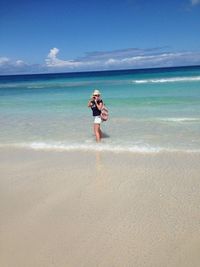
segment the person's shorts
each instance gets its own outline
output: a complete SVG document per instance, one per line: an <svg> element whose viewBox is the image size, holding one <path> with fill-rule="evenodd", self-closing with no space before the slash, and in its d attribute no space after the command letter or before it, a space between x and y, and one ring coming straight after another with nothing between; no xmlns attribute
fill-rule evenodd
<svg viewBox="0 0 200 267"><path fill-rule="evenodd" d="M94 116L94 124L101 124L102 121L100 116Z"/></svg>

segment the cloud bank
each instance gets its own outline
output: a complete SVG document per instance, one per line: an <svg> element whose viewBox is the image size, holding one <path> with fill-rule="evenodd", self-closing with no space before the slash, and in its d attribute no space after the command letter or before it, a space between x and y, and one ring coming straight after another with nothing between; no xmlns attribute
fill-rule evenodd
<svg viewBox="0 0 200 267"><path fill-rule="evenodd" d="M188 65L196 65L200 64L200 52L191 52L187 51L181 52L167 52L165 47L156 47L158 48L143 49L135 48L131 48L119 50L109 51L96 51L87 53L82 57L76 58L78 59L64 60L59 58L59 48L52 48L49 53L45 61L46 63L46 67L50 70L63 70L67 71L104 70L118 69L135 68L141 68L164 67L170 67Z"/></svg>
<svg viewBox="0 0 200 267"><path fill-rule="evenodd" d="M29 64L20 59L14 60L11 59L7 57L1 57L0 55L0 75L20 74L24 74L46 72L47 69L42 65L40 64Z"/></svg>
<svg viewBox="0 0 200 267"><path fill-rule="evenodd" d="M0 73L12 72L13 71L22 69L20 70L22 70L26 67L26 63L24 61L20 60L12 61L10 58L6 57L0 57Z"/></svg>
<svg viewBox="0 0 200 267"><path fill-rule="evenodd" d="M193 6L200 4L200 0L191 0L192 7Z"/></svg>
<svg viewBox="0 0 200 267"><path fill-rule="evenodd" d="M64 72L85 71L105 70L120 69L150 68L157 67L168 67L192 65L200 65L200 52L189 51L175 52L170 52L168 47L158 47L146 49L136 48L121 49L117 50L109 51L96 51L84 53L86 54L81 57L72 59L61 59L59 56L59 49L55 47L49 50L49 52L43 64L29 64L19 59L14 61L6 57L0 57L0 74L9 74L32 73Z"/></svg>

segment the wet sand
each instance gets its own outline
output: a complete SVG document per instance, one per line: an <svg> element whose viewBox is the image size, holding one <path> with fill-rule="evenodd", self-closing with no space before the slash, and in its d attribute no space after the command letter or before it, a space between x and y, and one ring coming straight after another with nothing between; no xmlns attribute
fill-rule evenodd
<svg viewBox="0 0 200 267"><path fill-rule="evenodd" d="M52 266L61 267L105 267L131 266L138 267L178 267L200 267L200 259L200 155L196 153L166 153L146 154L95 152L68 152L38 151L18 149L6 149L0 148L0 209L1 213L0 228L0 267L48 267Z"/></svg>

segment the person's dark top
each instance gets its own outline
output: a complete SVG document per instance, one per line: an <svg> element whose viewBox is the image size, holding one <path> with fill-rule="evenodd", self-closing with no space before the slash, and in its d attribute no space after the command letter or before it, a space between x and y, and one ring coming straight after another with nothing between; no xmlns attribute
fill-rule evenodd
<svg viewBox="0 0 200 267"><path fill-rule="evenodd" d="M93 114L93 116L100 116L101 112L102 111L98 109L96 105L94 100L91 101L92 105L91 107ZM97 100L98 105L99 104L104 102L101 100Z"/></svg>

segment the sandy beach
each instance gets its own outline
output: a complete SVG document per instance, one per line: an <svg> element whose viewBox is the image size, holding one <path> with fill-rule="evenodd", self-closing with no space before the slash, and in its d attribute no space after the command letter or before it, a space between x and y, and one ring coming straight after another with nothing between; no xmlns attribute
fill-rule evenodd
<svg viewBox="0 0 200 267"><path fill-rule="evenodd" d="M52 266L61 267L91 267L98 266L112 267L125 266L144 267L148 266L159 267L178 267L198 267L200 263L200 163L200 155L196 153L134 153L88 152L77 152L33 151L33 150L1 148L0 153L0 208L1 212L0 231L0 267L48 267Z"/></svg>

